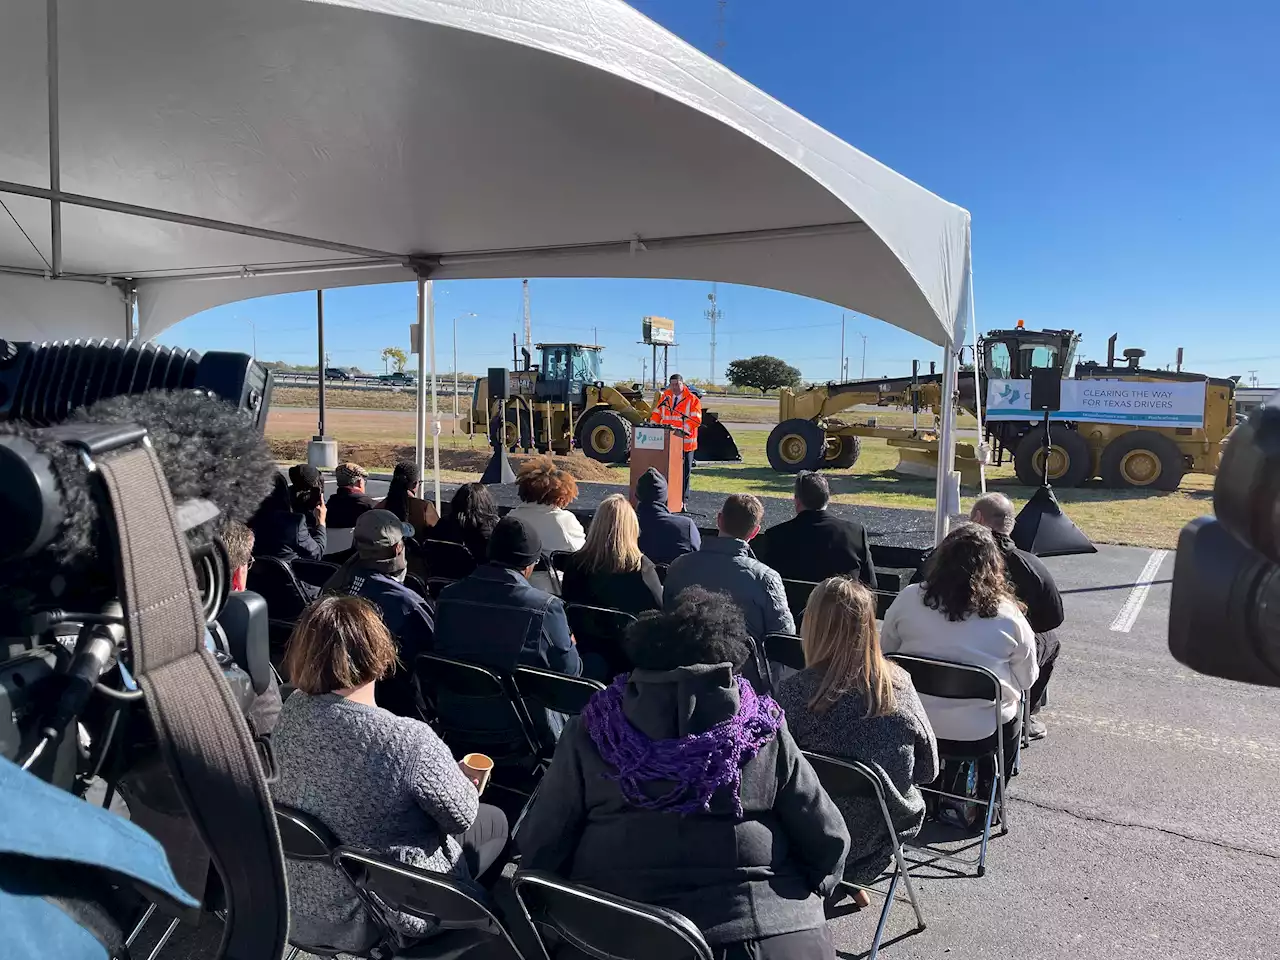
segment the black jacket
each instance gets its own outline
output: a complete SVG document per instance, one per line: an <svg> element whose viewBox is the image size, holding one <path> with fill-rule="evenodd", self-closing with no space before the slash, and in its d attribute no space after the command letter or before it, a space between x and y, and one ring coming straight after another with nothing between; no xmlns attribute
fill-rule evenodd
<svg viewBox="0 0 1280 960"><path fill-rule="evenodd" d="M850 839L842 817L785 727L742 767L740 796L744 813L736 815L728 787L714 794L709 812L688 814L636 808L628 804L580 717L569 720L518 837L523 868L549 871L586 886L680 912L695 924L713 947L824 926L823 900L842 873ZM735 715L741 701L729 665L684 667L670 672L632 671L622 707L628 721L650 740L670 739L701 732ZM656 796L670 787L657 783L644 788Z"/></svg>
<svg viewBox="0 0 1280 960"><path fill-rule="evenodd" d="M784 579L814 582L819 582L833 576L855 577L874 590L878 584L865 528L857 522L839 518L824 510L805 510L790 520L770 528L767 533L753 541L753 548L760 560L777 571Z"/></svg>
<svg viewBox="0 0 1280 960"><path fill-rule="evenodd" d="M560 596L565 604L582 604L614 609L636 615L651 610L662 609L663 588L654 563L647 557L642 557L640 570L629 573L589 573L581 567L580 553L567 555Z"/></svg>
<svg viewBox="0 0 1280 960"><path fill-rule="evenodd" d="M374 501L366 494L353 492L346 488L340 488L327 500L327 525L332 528L353 528L360 515L375 508Z"/></svg>
<svg viewBox="0 0 1280 960"><path fill-rule="evenodd" d="M635 506L640 528L639 545L642 553L656 564L669 564L679 556L697 551L701 545L701 536L692 518L671 513L667 505L668 487L666 480L655 468L651 468L637 480Z"/></svg>
<svg viewBox="0 0 1280 960"><path fill-rule="evenodd" d="M327 537L325 526L315 522L314 515L288 512L280 510L255 517L251 524L254 540L253 556L277 558L289 563L296 559L322 560L325 554Z"/></svg>

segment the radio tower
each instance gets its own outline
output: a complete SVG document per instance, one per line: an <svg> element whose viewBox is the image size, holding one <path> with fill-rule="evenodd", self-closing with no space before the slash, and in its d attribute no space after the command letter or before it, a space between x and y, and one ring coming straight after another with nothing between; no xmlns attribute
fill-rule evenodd
<svg viewBox="0 0 1280 960"><path fill-rule="evenodd" d="M715 58L723 64L723 52L726 45L725 34L725 29L727 0L717 0L716 25L716 29L717 37L715 43Z"/></svg>
<svg viewBox="0 0 1280 960"><path fill-rule="evenodd" d="M716 325L723 315L718 307L717 294L717 284L713 282L712 291L707 296L709 307L704 311L704 315L710 323L710 382L713 387L716 383L717 370L716 363Z"/></svg>
<svg viewBox="0 0 1280 960"><path fill-rule="evenodd" d="M524 341L524 348L532 354L531 318L529 287L529 282L527 278L522 281L523 311Z"/></svg>

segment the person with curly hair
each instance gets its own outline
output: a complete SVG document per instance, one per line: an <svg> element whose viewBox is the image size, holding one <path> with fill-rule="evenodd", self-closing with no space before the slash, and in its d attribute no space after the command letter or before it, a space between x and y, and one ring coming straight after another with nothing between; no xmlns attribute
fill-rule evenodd
<svg viewBox="0 0 1280 960"><path fill-rule="evenodd" d="M569 472L558 467L550 456L539 456L530 460L520 468L517 478L518 493L522 502L510 512L533 529L541 542L544 561L549 561L550 555L557 552L575 552L585 545L586 534L579 520L565 508L577 498L577 481ZM530 578L531 585L557 596L559 590L549 571L541 569L535 571Z"/></svg>
<svg viewBox="0 0 1280 960"><path fill-rule="evenodd" d="M919 655L984 667L1000 678L1002 693L1001 718L1007 758L1011 756L1021 732L1021 694L1035 683L1038 673L1035 635L1012 591L1001 552L990 530L968 523L953 531L933 552L924 571L924 582L907 585L898 595L884 617L880 642L885 654ZM940 753L964 751L964 742L982 741L995 733L992 711L985 702L940 698L921 693L920 697L937 738Z"/></svg>
<svg viewBox="0 0 1280 960"><path fill-rule="evenodd" d="M729 597L691 586L665 613L647 612L631 629L625 642L635 668L595 695L579 717L569 720L517 839L524 869L545 870L592 888L676 910L695 923L721 960L795 960L836 956L823 906L842 874L850 840L842 817L789 733L781 707L766 695L757 695L739 672L753 652L742 614Z"/></svg>

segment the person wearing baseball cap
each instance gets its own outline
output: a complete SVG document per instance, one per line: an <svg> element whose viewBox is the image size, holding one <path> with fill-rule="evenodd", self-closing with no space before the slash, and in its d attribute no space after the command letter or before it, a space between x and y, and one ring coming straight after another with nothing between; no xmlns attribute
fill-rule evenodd
<svg viewBox="0 0 1280 960"><path fill-rule="evenodd" d="M332 528L353 528L361 515L376 508L374 502L366 493L367 470L352 461L338 465L334 472L338 490L327 500L328 518L328 526Z"/></svg>
<svg viewBox="0 0 1280 960"><path fill-rule="evenodd" d="M435 650L439 654L510 672L520 663L573 676L581 676L582 666L560 599L532 585L528 579L542 555L542 543L535 528L511 514L498 522L489 540L487 560L468 577L443 589L438 599ZM470 729L511 730L513 744L519 742L519 731L508 727L508 713L480 701L448 702L443 695L438 707L444 722L463 724ZM557 738L565 720L562 715L534 708L530 711L543 737Z"/></svg>
<svg viewBox="0 0 1280 960"><path fill-rule="evenodd" d="M399 665L379 686L377 694L380 705L399 715L414 716L413 710L421 706L411 680L412 666L417 656L432 649L435 632L435 619L428 601L405 584L407 564L404 540L413 535L413 528L388 511L374 509L364 513L356 520L353 532L354 555L346 561L325 585L325 594L344 594L363 598L376 606L396 643L399 655Z"/></svg>

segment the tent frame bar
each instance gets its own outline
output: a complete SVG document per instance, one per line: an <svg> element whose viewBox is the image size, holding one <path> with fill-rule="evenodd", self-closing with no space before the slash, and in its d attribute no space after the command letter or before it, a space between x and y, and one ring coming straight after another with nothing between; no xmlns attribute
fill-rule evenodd
<svg viewBox="0 0 1280 960"><path fill-rule="evenodd" d="M61 193L60 178L60 120L59 75L58 14L57 0L46 0L46 35L47 47L46 60L47 82L48 134L49 139L48 156L50 191L55 197ZM54 277L59 277L63 271L61 205L57 199L53 199L50 204L51 257L50 270Z"/></svg>

